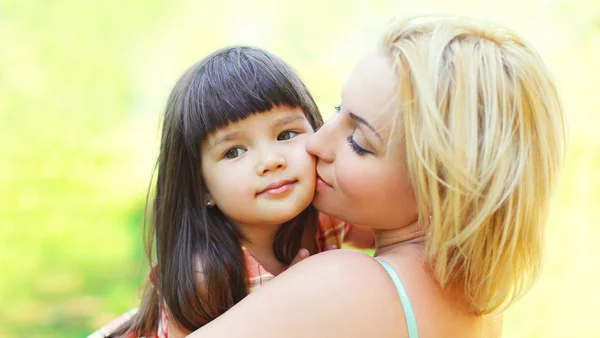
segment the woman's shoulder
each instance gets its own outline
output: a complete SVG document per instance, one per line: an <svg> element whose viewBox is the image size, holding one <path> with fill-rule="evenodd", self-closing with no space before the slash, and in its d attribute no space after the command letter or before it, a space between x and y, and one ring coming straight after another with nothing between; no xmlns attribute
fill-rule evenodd
<svg viewBox="0 0 600 338"><path fill-rule="evenodd" d="M344 250L332 250L314 255L304 260L290 268L290 273L299 274L309 273L322 283L330 286L342 284L348 286L344 289L350 290L354 287L360 287L368 285L372 287L389 285L396 290L389 273L377 259L360 251L342 249ZM417 257L405 257L398 261L393 259L392 265L395 271L399 271L398 275L402 281L407 274L412 278L417 277L421 281L426 274L423 268L423 262Z"/></svg>
<svg viewBox="0 0 600 338"><path fill-rule="evenodd" d="M315 278L330 284L342 283L346 285L350 284L349 277L356 283L371 282L382 279L385 275L385 271L377 261L372 257L360 251L343 249L341 250L331 250L314 255L306 259L289 269L289 274L293 273L302 274L310 271Z"/></svg>
<svg viewBox="0 0 600 338"><path fill-rule="evenodd" d="M284 331L287 337L329 337L402 336L402 332L406 333L406 326L399 318L403 318L402 309L394 298L393 284L388 280L386 271L372 257L360 252L345 250L332 250L312 256L291 267L257 291L252 293L231 309L198 332L203 337L213 337L242 335L247 336L276 336ZM233 322L239 324L234 327L229 324Z"/></svg>
<svg viewBox="0 0 600 338"><path fill-rule="evenodd" d="M406 247L400 250L396 250L393 254L380 258L392 266L393 273L397 275L407 296L403 301L409 302L415 318L420 337L437 337L441 336L452 337L499 337L501 332L502 316L485 316L481 317L474 315L472 310L461 291L462 285L442 287L435 277L433 272L427 263L421 251L414 247Z"/></svg>
<svg viewBox="0 0 600 338"><path fill-rule="evenodd" d="M300 306L305 307L307 311L314 311L316 300L321 307L324 302L332 306L327 310L321 312L315 316L323 316L326 312L328 320L339 320L346 325L334 336L354 337L383 335L384 336L400 336L407 331L406 323L402 320L397 320L404 318L404 313L399 301L394 285L388 274L381 264L374 258L360 251L348 250L332 250L312 256L292 267L286 274L281 274L278 278L287 278L282 283L295 283L296 285L286 289L296 289L299 295L310 295Z"/></svg>

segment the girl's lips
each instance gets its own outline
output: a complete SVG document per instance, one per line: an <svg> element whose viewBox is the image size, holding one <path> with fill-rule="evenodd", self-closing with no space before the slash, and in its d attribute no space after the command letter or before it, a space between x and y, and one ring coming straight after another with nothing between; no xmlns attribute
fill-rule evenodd
<svg viewBox="0 0 600 338"><path fill-rule="evenodd" d="M289 192L297 181L291 180L281 180L283 181L278 181L268 185L266 188L258 192L257 195L278 196Z"/></svg>

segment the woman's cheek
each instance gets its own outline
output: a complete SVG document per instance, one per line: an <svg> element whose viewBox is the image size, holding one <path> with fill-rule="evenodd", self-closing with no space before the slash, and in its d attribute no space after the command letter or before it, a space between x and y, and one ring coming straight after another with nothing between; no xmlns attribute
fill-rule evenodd
<svg viewBox="0 0 600 338"><path fill-rule="evenodd" d="M355 163L350 165L341 167L337 175L340 188L346 196L350 197L353 200L362 204L366 200L372 200L377 198L381 192L382 181L377 177L377 173L370 169L369 166L363 166Z"/></svg>

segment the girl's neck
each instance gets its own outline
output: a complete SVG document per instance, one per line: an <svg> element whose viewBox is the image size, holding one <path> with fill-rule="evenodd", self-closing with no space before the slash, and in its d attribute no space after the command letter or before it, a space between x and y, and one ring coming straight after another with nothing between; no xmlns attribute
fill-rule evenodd
<svg viewBox="0 0 600 338"><path fill-rule="evenodd" d="M239 229L243 238L242 243L254 254L260 252L269 252L273 255L272 247L273 241L277 232L281 225L240 225Z"/></svg>
<svg viewBox="0 0 600 338"><path fill-rule="evenodd" d="M285 265L277 260L273 251L273 241L277 232L281 225L245 225L240 227L240 231L244 239L241 241L256 260L268 271L272 274L275 275L279 274L285 266Z"/></svg>
<svg viewBox="0 0 600 338"><path fill-rule="evenodd" d="M399 246L410 244L420 244L424 243L425 235L422 222L416 221L408 225L394 229L373 229L376 239L376 250L375 255L381 255Z"/></svg>

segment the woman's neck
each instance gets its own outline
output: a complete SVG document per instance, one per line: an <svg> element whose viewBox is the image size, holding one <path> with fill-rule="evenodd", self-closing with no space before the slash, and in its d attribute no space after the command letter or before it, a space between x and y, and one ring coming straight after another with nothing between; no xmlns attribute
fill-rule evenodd
<svg viewBox="0 0 600 338"><path fill-rule="evenodd" d="M394 248L402 245L423 243L425 239L425 234L422 222L416 220L415 222L403 227L394 229L373 229L376 239L376 250L375 254L376 256L384 253Z"/></svg>

